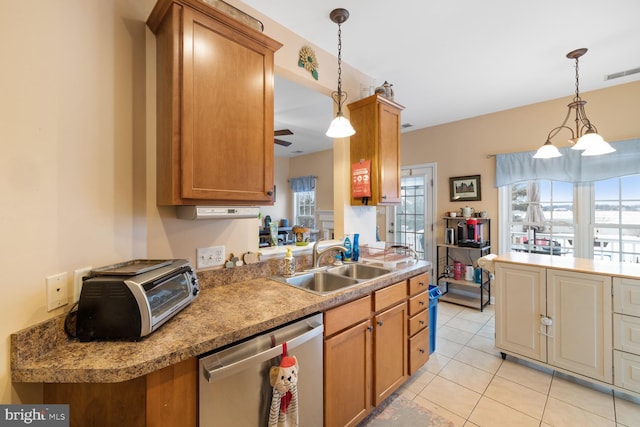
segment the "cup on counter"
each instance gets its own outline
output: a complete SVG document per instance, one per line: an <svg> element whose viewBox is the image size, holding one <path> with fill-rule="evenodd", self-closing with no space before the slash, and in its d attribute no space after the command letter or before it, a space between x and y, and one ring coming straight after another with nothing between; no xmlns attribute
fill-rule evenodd
<svg viewBox="0 0 640 427"><path fill-rule="evenodd" d="M457 216L457 212L451 211L453 212L448 212L448 216L454 218Z"/></svg>

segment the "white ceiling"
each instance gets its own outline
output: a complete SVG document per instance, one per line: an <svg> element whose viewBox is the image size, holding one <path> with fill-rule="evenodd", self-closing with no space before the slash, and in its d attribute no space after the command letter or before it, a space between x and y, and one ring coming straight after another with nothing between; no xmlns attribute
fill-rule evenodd
<svg viewBox="0 0 640 427"><path fill-rule="evenodd" d="M396 101L405 106L401 121L414 125L404 132L566 96L569 102L575 91L574 62L564 56L571 50L584 47L590 51L580 59L580 91L584 92L640 79L640 73L609 81L603 79L606 75L640 67L640 0L547 0L525 1L503 0L396 0L392 2L381 0L302 1L298 0L242 0L247 4L325 50L337 53L337 25L329 19L330 10L340 7L348 9L351 17L342 26L342 57L344 62L375 78L378 86L386 80L394 85ZM294 142L287 150L281 150L276 145L276 155L291 155L292 150L301 150L306 153L332 147L332 141L323 135L333 114L331 100L282 79L276 79L276 129L287 127L296 135L280 138ZM337 73L337 64L321 64L320 73ZM560 121L565 111L558 111Z"/></svg>

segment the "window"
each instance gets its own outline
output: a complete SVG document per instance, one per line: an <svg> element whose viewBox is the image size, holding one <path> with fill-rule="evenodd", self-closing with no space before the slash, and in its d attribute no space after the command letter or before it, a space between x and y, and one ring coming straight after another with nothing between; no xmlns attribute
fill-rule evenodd
<svg viewBox="0 0 640 427"><path fill-rule="evenodd" d="M312 229L315 229L316 220L315 216L316 212L315 176L303 176L289 179L290 185L293 195L293 225L302 226Z"/></svg>
<svg viewBox="0 0 640 427"><path fill-rule="evenodd" d="M511 185L511 199L509 228L510 232L511 250L527 252L558 255L565 254L573 254L573 246L575 241L574 222L573 184L558 181L540 180L533 180Z"/></svg>
<svg viewBox="0 0 640 427"><path fill-rule="evenodd" d="M311 229L315 229L315 189L309 191L293 192L294 217L293 220L295 225L307 227Z"/></svg>
<svg viewBox="0 0 640 427"><path fill-rule="evenodd" d="M596 182L593 187L594 197L594 238L593 253L594 258L636 263L640 262L640 175L634 175L620 178L614 178Z"/></svg>
<svg viewBox="0 0 640 427"><path fill-rule="evenodd" d="M508 241L503 239L502 243L507 245L508 250L541 254L575 256L625 262L640 263L640 174L597 181L593 183L569 183L560 181L540 180L533 180L512 184L501 188L500 194L501 204L504 208L504 198L508 197L506 221L501 221L501 230L508 230Z"/></svg>

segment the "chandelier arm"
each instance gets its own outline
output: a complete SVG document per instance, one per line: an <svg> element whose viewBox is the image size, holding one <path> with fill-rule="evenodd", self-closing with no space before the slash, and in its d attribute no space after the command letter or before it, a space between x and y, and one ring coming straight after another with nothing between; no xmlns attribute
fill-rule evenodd
<svg viewBox="0 0 640 427"><path fill-rule="evenodd" d="M553 138L563 129L567 129L571 132L572 136L571 140L572 139L575 138L575 134L572 128L564 125L561 125L551 130L548 135L547 140L549 141Z"/></svg>
<svg viewBox="0 0 640 427"><path fill-rule="evenodd" d="M577 107L578 115L579 119L582 124L583 125L581 129L586 127L588 131L591 130L595 131L597 134L597 129L593 123L589 120L584 109L584 104L587 102L580 102ZM583 133L581 132L578 134L580 135Z"/></svg>
<svg viewBox="0 0 640 427"><path fill-rule="evenodd" d="M568 129L571 133L572 134L572 138L575 138L575 134L573 130L570 127L566 126L567 121L568 121L571 114L572 108L569 108L565 117L561 125L551 130L548 135L547 140L549 140L556 136L560 131L560 130L564 128Z"/></svg>

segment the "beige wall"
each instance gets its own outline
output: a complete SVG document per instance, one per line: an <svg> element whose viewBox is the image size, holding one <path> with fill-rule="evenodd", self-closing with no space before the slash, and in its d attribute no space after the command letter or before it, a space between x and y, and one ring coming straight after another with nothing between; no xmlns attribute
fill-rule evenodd
<svg viewBox="0 0 640 427"><path fill-rule="evenodd" d="M290 177L295 177L312 175L317 177L316 184L316 198L317 210L333 210L333 189L334 185L333 166L333 149L295 157L290 160Z"/></svg>
<svg viewBox="0 0 640 427"><path fill-rule="evenodd" d="M479 210L487 210L493 219L498 219L498 195L495 186L495 158L487 155L534 150L544 143L549 131L560 124L566 113L566 106L572 99L572 94L563 98L441 125L408 133L402 134L401 165L414 165L432 162L437 163L437 205L439 215L468 205ZM582 98L588 102L585 108L589 117L608 142L640 137L640 82L634 82L596 91L582 93ZM449 177L481 174L482 200L478 202L449 202ZM443 240L444 220L438 219L436 235L439 242ZM570 145L565 141L569 138L559 134L553 141L557 146ZM497 222L493 222L491 241L497 241ZM499 248L492 247L492 252L498 252Z"/></svg>

